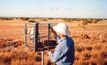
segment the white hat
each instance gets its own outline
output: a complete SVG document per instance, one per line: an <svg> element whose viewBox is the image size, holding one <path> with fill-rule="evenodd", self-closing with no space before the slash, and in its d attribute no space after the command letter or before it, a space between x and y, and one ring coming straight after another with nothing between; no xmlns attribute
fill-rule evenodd
<svg viewBox="0 0 107 65"><path fill-rule="evenodd" d="M53 29L58 33L68 36L70 36L69 29L68 31L68 26L64 23L59 23L55 26L53 26Z"/></svg>

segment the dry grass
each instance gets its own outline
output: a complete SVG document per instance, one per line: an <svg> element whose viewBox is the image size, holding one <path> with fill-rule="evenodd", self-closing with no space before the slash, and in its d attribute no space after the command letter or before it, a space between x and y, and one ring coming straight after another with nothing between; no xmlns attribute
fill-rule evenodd
<svg viewBox="0 0 107 65"><path fill-rule="evenodd" d="M41 65L41 53L35 53L34 50L28 49L30 48L26 48L24 47L23 36L23 32L21 33L19 32L23 30L23 22L17 23L13 24L15 22L8 21L12 24L11 25L10 25L4 21L0 23L1 26L0 27L1 31L0 29L0 65ZM71 32L73 33L71 34L75 43L75 60L74 65L107 65L107 31L105 31L105 29L99 32L97 29L97 28L95 30L96 25L95 27L94 25L94 31L92 30L93 31L83 30L81 31L76 28L77 30L72 29ZM45 65L53 65L55 64L49 63L47 62L49 61L47 53L49 51L45 51L45 57L44 55L45 59L44 58L45 62ZM103 37L101 39L99 34L100 33L104 33ZM3 27L3 25L9 25L9 30L7 30L8 26L6 27L7 28ZM21 23L21 27L19 24ZM13 26L14 28L10 27ZM102 26L101 30L103 28ZM13 31L13 32L10 31L14 30Z"/></svg>

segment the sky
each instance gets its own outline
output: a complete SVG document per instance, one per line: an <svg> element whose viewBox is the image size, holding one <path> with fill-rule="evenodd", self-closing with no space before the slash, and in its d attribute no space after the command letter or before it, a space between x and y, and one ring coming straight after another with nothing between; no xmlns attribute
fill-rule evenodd
<svg viewBox="0 0 107 65"><path fill-rule="evenodd" d="M74 18L107 18L107 0L0 0L0 16L13 17L59 17Z"/></svg>

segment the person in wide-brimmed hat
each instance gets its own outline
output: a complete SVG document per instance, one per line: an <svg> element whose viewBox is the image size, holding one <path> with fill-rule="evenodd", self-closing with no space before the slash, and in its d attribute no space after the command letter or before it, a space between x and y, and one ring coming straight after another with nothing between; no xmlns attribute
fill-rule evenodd
<svg viewBox="0 0 107 65"><path fill-rule="evenodd" d="M52 62L53 62L57 65L72 65L74 62L74 43L71 37L70 36L69 30L67 24L63 23L58 23L55 27L54 25L52 29L51 27L51 31L53 32L58 43L58 44L55 49L54 53L53 53L50 51L48 52L49 58L51 61Z"/></svg>

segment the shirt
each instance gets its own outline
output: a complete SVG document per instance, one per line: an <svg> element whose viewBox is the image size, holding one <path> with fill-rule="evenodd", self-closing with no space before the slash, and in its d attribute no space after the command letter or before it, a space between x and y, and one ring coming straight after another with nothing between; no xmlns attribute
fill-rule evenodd
<svg viewBox="0 0 107 65"><path fill-rule="evenodd" d="M66 37L62 39L60 39L57 35L57 40L58 44L55 49L54 53L50 54L50 60L56 64L59 65L72 65L74 62L74 43L71 37Z"/></svg>

